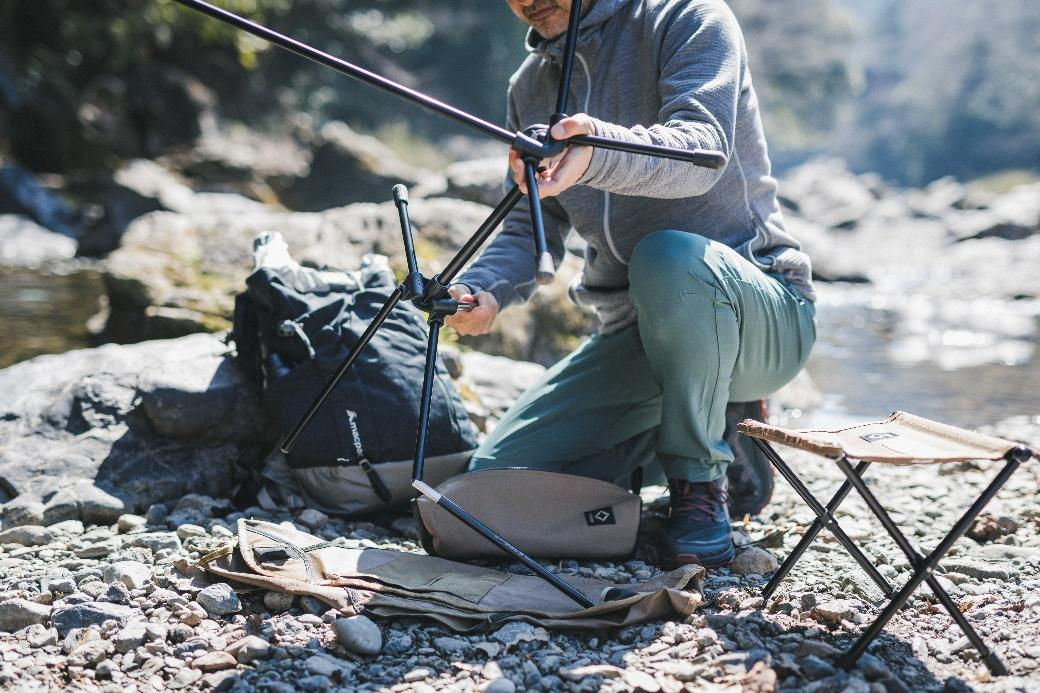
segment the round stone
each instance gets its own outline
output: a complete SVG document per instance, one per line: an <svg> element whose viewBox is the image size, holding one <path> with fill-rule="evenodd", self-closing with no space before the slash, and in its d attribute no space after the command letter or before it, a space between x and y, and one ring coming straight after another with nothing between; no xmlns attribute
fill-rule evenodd
<svg viewBox="0 0 1040 693"><path fill-rule="evenodd" d="M230 585L226 583L219 583L209 586L200 591L196 597L196 601L210 614L214 616L221 616L238 612L242 610L241 602Z"/></svg>
<svg viewBox="0 0 1040 693"><path fill-rule="evenodd" d="M377 626L367 617L360 615L333 621L332 627L338 641L348 650L357 654L368 656L378 654L382 648L382 636Z"/></svg>

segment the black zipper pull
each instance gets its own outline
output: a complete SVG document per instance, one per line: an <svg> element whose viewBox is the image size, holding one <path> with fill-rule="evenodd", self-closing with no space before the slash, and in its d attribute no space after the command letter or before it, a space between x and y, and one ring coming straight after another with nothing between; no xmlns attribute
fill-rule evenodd
<svg viewBox="0 0 1040 693"><path fill-rule="evenodd" d="M390 503L393 498L391 493L371 463L365 458L361 458L358 462L358 466L365 472L376 495L385 503Z"/></svg>

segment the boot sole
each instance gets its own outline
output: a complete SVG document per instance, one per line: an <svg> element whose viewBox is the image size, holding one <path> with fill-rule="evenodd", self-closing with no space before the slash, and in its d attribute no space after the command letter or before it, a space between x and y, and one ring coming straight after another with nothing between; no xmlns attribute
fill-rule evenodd
<svg viewBox="0 0 1040 693"><path fill-rule="evenodd" d="M727 566L731 563L735 556L735 550L731 545L727 550L710 554L678 554L674 556L662 556L660 560L661 567L667 570L671 570L686 565L699 565L705 568L714 568Z"/></svg>

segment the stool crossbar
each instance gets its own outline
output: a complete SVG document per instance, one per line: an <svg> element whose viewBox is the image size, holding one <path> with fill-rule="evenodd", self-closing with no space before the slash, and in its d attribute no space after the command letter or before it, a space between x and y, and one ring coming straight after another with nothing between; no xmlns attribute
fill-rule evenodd
<svg viewBox="0 0 1040 693"><path fill-rule="evenodd" d="M841 667L850 668L915 591L925 583L975 648L993 675L1007 675L1006 666L977 633L933 574L936 567L957 540L967 532L972 523L1020 465L1037 454L1023 445L932 421L903 412L896 412L886 420L831 430L790 430L751 420L740 422L737 430L750 437L817 517L762 591L764 598L769 599L822 529L827 529L881 590L888 602L881 612L837 662ZM1004 464L994 478L948 533L930 553L923 555L910 542L863 480L864 471L872 464L934 464L969 460L1002 460ZM912 570L912 577L898 590L887 581L836 521L834 513L852 490L857 492L907 558ZM846 478L825 507L820 503L770 443L775 443L815 453L833 459Z"/></svg>

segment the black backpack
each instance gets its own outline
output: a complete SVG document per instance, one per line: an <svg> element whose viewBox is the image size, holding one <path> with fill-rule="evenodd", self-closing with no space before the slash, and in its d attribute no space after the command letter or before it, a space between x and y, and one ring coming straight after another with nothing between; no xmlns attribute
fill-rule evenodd
<svg viewBox="0 0 1040 693"><path fill-rule="evenodd" d="M264 234L254 243L257 255L274 246L275 261L260 265L246 280L246 291L236 297L232 336L236 346L236 362L263 390L265 402L284 436L298 421L397 286L384 256L367 255L356 272L322 271L301 267L289 258L279 234ZM356 478L358 469L364 472L376 497L387 503L412 497L411 488L399 488L408 475L392 474L393 483L385 482L376 467L389 462L409 462L413 458L428 331L423 314L407 302L398 304L297 440L286 461L298 480L330 477ZM441 360L437 363L426 452L432 458L468 451L476 447L476 432ZM311 503L330 511L328 503ZM358 508L348 502L349 513Z"/></svg>

